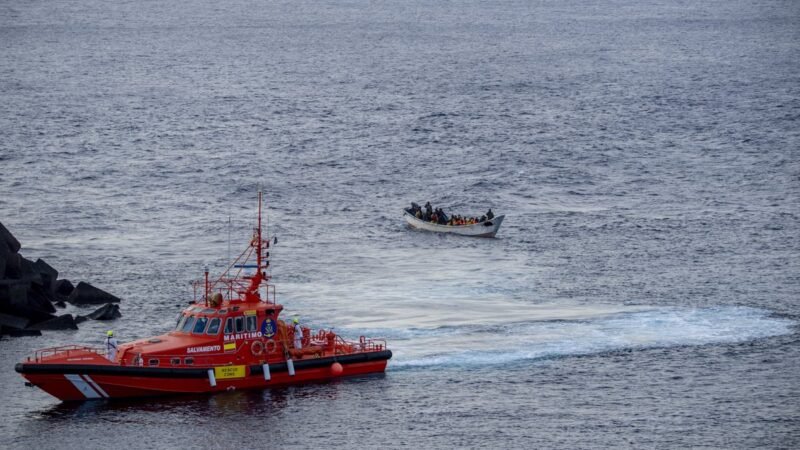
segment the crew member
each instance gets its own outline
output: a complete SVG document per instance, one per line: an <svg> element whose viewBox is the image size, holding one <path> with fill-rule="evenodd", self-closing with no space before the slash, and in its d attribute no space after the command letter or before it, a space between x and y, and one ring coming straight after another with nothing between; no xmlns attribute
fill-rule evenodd
<svg viewBox="0 0 800 450"><path fill-rule="evenodd" d="M299 324L299 320L296 316L293 320L294 340L294 347L298 350L302 348L302 330Z"/></svg>
<svg viewBox="0 0 800 450"><path fill-rule="evenodd" d="M493 220L494 215L490 207L488 211L486 214L487 219L491 220L492 218Z"/></svg>
<svg viewBox="0 0 800 450"><path fill-rule="evenodd" d="M114 332L112 330L108 330L105 342L107 359L111 361L115 361L116 359L118 342L114 336Z"/></svg>

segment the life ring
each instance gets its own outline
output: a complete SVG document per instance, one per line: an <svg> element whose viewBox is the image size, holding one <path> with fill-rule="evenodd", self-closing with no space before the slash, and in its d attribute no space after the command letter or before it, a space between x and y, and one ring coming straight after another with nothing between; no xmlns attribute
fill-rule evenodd
<svg viewBox="0 0 800 450"><path fill-rule="evenodd" d="M263 342L259 341L260 340L256 340L252 342L251 346L251 350L252 354L257 355L261 355L264 351L265 348Z"/></svg>
<svg viewBox="0 0 800 450"><path fill-rule="evenodd" d="M275 352L276 348L276 345L274 340L268 340L266 343L266 352L270 354Z"/></svg>

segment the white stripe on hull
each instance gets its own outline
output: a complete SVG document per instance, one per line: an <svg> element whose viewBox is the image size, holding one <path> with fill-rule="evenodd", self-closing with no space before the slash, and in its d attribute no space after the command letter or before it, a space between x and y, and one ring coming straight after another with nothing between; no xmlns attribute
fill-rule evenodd
<svg viewBox="0 0 800 450"><path fill-rule="evenodd" d="M71 382L84 396L88 399L102 398L100 394L91 386L78 374L64 374L65 378Z"/></svg>
<svg viewBox="0 0 800 450"><path fill-rule="evenodd" d="M83 375L83 378L100 394L105 398L109 398L109 396L102 388L102 387L87 375Z"/></svg>

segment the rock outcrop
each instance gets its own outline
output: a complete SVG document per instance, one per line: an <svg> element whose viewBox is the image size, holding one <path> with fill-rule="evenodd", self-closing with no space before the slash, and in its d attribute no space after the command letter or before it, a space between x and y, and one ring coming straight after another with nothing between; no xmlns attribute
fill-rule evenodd
<svg viewBox="0 0 800 450"><path fill-rule="evenodd" d="M120 299L108 293L85 282L79 282L78 284L67 298L67 302L78 305L92 304L115 303L120 302Z"/></svg>
<svg viewBox="0 0 800 450"><path fill-rule="evenodd" d="M120 310L119 305L108 303L89 314L84 316L78 316L76 319L79 323L89 319L106 321L111 320L122 317Z"/></svg>
<svg viewBox="0 0 800 450"><path fill-rule="evenodd" d="M71 314L66 314L29 326L28 329L33 330L55 330L74 329L78 329L76 322Z"/></svg>
<svg viewBox="0 0 800 450"><path fill-rule="evenodd" d="M58 279L58 271L41 258L32 261L20 255L21 244L4 225L0 222L0 336L22 336L41 335L41 330L77 329L77 323L88 318L98 320L112 320L122 316L118 305L112 304L120 302L120 298L84 282L79 282L76 287L67 279ZM65 300L75 305L106 304L88 315L75 318L70 314L55 315L56 307L66 307Z"/></svg>

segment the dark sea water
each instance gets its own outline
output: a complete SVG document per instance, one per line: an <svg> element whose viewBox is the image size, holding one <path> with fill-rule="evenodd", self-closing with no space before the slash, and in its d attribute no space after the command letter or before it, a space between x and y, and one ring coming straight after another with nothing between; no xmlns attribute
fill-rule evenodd
<svg viewBox="0 0 800 450"><path fill-rule="evenodd" d="M86 280L123 298L123 318L113 323L87 322L77 331L0 341L0 448L278 448L452 448L798 448L800 437L800 3L792 0L657 1L602 0L480 1L22 1L0 0L0 220L22 241L24 257L46 259L65 279ZM109 326L125 341L162 333L193 294L188 281L201 277L204 264L219 272L227 259L229 229L235 254L248 242L258 183L264 184L270 233L280 239L272 254L279 301L313 327L331 326L347 337L386 336L395 355L384 375L282 389L156 400L63 405L39 390L25 388L13 365L37 348L70 343L99 344ZM461 214L482 214L487 208L508 215L496 239L473 239L408 231L401 218L404 205L427 200Z"/></svg>

